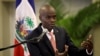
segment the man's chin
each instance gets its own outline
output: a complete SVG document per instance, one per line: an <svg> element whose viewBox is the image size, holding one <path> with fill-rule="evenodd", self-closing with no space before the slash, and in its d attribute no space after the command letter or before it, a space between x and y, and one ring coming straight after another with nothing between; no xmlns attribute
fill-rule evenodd
<svg viewBox="0 0 100 56"><path fill-rule="evenodd" d="M54 25L50 26L51 29L55 28L54 27Z"/></svg>

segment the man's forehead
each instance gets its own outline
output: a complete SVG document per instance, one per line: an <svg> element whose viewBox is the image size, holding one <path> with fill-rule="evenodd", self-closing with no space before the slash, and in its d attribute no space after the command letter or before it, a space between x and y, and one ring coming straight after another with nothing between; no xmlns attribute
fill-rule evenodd
<svg viewBox="0 0 100 56"><path fill-rule="evenodd" d="M55 9L51 6L47 5L49 6L44 5L46 6L41 7L39 12L40 14L43 13L55 13Z"/></svg>
<svg viewBox="0 0 100 56"><path fill-rule="evenodd" d="M50 5L45 5L41 7L40 10L51 9L55 9Z"/></svg>
<svg viewBox="0 0 100 56"><path fill-rule="evenodd" d="M56 16L56 13L52 12L46 12L41 14L43 16Z"/></svg>

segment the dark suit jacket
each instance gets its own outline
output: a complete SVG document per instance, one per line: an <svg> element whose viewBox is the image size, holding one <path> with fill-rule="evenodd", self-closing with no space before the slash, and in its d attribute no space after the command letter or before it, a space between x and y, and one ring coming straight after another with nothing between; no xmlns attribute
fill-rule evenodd
<svg viewBox="0 0 100 56"><path fill-rule="evenodd" d="M71 56L88 56L86 53L85 49L81 49L81 50L74 46L74 45L70 39L68 35L64 29L56 27L54 27L54 32L57 46L57 50L58 48L59 52L62 52L66 49L64 48L66 43L69 47L68 55ZM31 42L27 43L28 48L30 53L30 56L54 56L55 55L53 49L47 36L46 37L46 33L41 40L41 41L37 43L33 43ZM35 30L31 32L32 33L28 35L25 39L28 40L39 36L42 32L41 23Z"/></svg>

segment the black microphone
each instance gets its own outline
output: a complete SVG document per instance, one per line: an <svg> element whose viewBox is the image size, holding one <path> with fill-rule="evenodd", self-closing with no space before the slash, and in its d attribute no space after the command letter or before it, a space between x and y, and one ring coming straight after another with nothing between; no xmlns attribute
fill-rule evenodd
<svg viewBox="0 0 100 56"><path fill-rule="evenodd" d="M47 31L43 31L40 35L40 36L32 38L32 39L25 41L26 43L30 42L35 43L41 42L40 41L43 37L46 32Z"/></svg>
<svg viewBox="0 0 100 56"><path fill-rule="evenodd" d="M40 36L32 38L33 39L26 40L14 45L8 46L9 47L0 48L0 51L6 50L7 49L15 47L22 44L30 42L34 43L38 43L43 37L46 32L47 31L43 31L41 35L40 33Z"/></svg>

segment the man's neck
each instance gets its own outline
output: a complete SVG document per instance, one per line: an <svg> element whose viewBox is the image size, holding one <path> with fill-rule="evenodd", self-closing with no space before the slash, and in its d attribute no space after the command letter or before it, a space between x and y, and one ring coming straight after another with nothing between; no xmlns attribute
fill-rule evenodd
<svg viewBox="0 0 100 56"><path fill-rule="evenodd" d="M54 29L48 29L44 27L43 26L42 24L41 27L43 30L43 31L47 31L50 32Z"/></svg>

